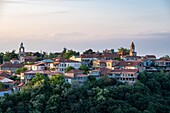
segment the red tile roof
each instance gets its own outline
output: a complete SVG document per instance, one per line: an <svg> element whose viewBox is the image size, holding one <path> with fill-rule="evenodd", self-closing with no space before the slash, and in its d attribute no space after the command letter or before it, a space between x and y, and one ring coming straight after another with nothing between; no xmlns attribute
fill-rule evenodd
<svg viewBox="0 0 170 113"><path fill-rule="evenodd" d="M121 74L119 73L128 74L133 74L138 72L140 70L138 69L114 69L116 70L113 70L109 73L114 73Z"/></svg>
<svg viewBox="0 0 170 113"><path fill-rule="evenodd" d="M100 73L101 75L102 76L103 76L109 73L110 71L111 73L111 69L106 68L102 68Z"/></svg>
<svg viewBox="0 0 170 113"><path fill-rule="evenodd" d="M104 53L106 54L102 54L102 57L107 58L117 58L121 56L117 54L108 53Z"/></svg>
<svg viewBox="0 0 170 113"><path fill-rule="evenodd" d="M8 91L12 89L8 88L6 89L0 90L0 92Z"/></svg>
<svg viewBox="0 0 170 113"><path fill-rule="evenodd" d="M24 57L25 61L26 62L35 62L36 60L36 56L26 56Z"/></svg>
<svg viewBox="0 0 170 113"><path fill-rule="evenodd" d="M74 76L78 77L88 77L90 75L82 74L78 74Z"/></svg>
<svg viewBox="0 0 170 113"><path fill-rule="evenodd" d="M98 58L102 57L98 54L82 54L82 55L78 57L82 58Z"/></svg>
<svg viewBox="0 0 170 113"><path fill-rule="evenodd" d="M10 73L6 71L0 70L0 76L5 77L11 76L10 75Z"/></svg>
<svg viewBox="0 0 170 113"><path fill-rule="evenodd" d="M53 75L62 74L58 72L52 72L48 70L41 70L39 71L28 71L24 73L27 74L37 74L35 73L44 74Z"/></svg>
<svg viewBox="0 0 170 113"><path fill-rule="evenodd" d="M137 65L142 62L140 61L121 61L115 66L119 66L123 67L128 66L132 66L132 67Z"/></svg>
<svg viewBox="0 0 170 113"><path fill-rule="evenodd" d="M127 55L129 56L125 56L122 58L132 58L141 59L143 57L139 56L131 56Z"/></svg>
<svg viewBox="0 0 170 113"><path fill-rule="evenodd" d="M13 58L10 60L19 60L17 58Z"/></svg>
<svg viewBox="0 0 170 113"><path fill-rule="evenodd" d="M6 63L5 63L1 65L0 66L1 67L14 68L20 68L24 66L23 64L13 64L10 62Z"/></svg>
<svg viewBox="0 0 170 113"><path fill-rule="evenodd" d="M156 56L154 55L146 55L145 58L147 58L150 59L148 58L156 59Z"/></svg>
<svg viewBox="0 0 170 113"><path fill-rule="evenodd" d="M43 62L39 62L33 65L37 66L45 66L45 63Z"/></svg>
<svg viewBox="0 0 170 113"><path fill-rule="evenodd" d="M100 68L92 71L99 71L101 76L103 76L111 72L112 70L108 68Z"/></svg>
<svg viewBox="0 0 170 113"><path fill-rule="evenodd" d="M155 61L156 62L170 62L170 58L161 58Z"/></svg>
<svg viewBox="0 0 170 113"><path fill-rule="evenodd" d="M62 58L57 59L55 60L55 64L58 63L65 62L69 62L72 63L70 62L76 63L80 63L80 62L68 59Z"/></svg>
<svg viewBox="0 0 170 113"><path fill-rule="evenodd" d="M84 73L84 71L77 69L73 69L75 70L71 70L65 73L74 73L75 74L80 73Z"/></svg>
<svg viewBox="0 0 170 113"><path fill-rule="evenodd" d="M5 77L0 77L0 81L2 82L13 83L14 83L14 81Z"/></svg>
<svg viewBox="0 0 170 113"><path fill-rule="evenodd" d="M24 83L21 83L17 86L20 87L24 86Z"/></svg>

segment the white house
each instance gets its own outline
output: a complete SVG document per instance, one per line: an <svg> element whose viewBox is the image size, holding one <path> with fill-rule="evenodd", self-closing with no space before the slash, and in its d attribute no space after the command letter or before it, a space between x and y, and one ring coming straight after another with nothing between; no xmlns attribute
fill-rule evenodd
<svg viewBox="0 0 170 113"><path fill-rule="evenodd" d="M79 69L82 64L80 63L82 62L67 59L63 58L59 58L61 59L56 59L56 61L50 65L50 68L55 68L56 70L56 71L64 73L67 67L71 66L75 68L75 69Z"/></svg>
<svg viewBox="0 0 170 113"><path fill-rule="evenodd" d="M84 74L83 75L84 71L76 69L75 70L71 70L65 73L64 78L65 76L65 81L69 82L71 84L77 83L77 85L81 85L87 80L89 75Z"/></svg>
<svg viewBox="0 0 170 113"><path fill-rule="evenodd" d="M31 70L33 71L29 71L22 73L21 74L21 82L23 82L28 83L32 78L36 77L37 72L38 73L44 76L48 76L49 78L58 74L62 74L58 72L52 72L48 70Z"/></svg>
<svg viewBox="0 0 170 113"><path fill-rule="evenodd" d="M82 64L87 66L90 67L94 64L93 63L94 60L98 60L102 57L100 55L96 54L83 54L79 56L73 56L69 59L72 60L82 62Z"/></svg>
<svg viewBox="0 0 170 113"><path fill-rule="evenodd" d="M34 71L39 70L45 70L46 67L48 67L44 64L46 63L40 62L38 63L37 63L33 65L32 66L32 70L36 70Z"/></svg>
<svg viewBox="0 0 170 113"><path fill-rule="evenodd" d="M114 65L114 69L118 69L116 68L121 69L139 69L140 73L141 72L145 70L145 67L142 61L120 61L115 67Z"/></svg>
<svg viewBox="0 0 170 113"><path fill-rule="evenodd" d="M122 60L125 61L134 61L141 60L142 57L140 56L126 56L122 57Z"/></svg>
<svg viewBox="0 0 170 113"><path fill-rule="evenodd" d="M95 78L97 79L101 78L100 77L108 75L112 70L108 68L97 68L99 69L91 70L88 75L91 76L97 77Z"/></svg>
<svg viewBox="0 0 170 113"><path fill-rule="evenodd" d="M13 64L20 64L22 62L16 58L14 58L9 61Z"/></svg>
<svg viewBox="0 0 170 113"><path fill-rule="evenodd" d="M109 72L111 73L107 76L112 79L114 78L117 79L117 80L122 82L126 82L130 84L134 84L136 81L139 74L139 70L137 69L117 69L113 70L111 71L113 72Z"/></svg>
<svg viewBox="0 0 170 113"><path fill-rule="evenodd" d="M12 90L10 89L6 89L8 90L4 90L0 91L0 97L2 97L6 94L10 95L11 93L12 95Z"/></svg>
<svg viewBox="0 0 170 113"><path fill-rule="evenodd" d="M12 88L14 84L14 81L8 78L4 77L0 77L0 82L4 84L10 86L8 87Z"/></svg>
<svg viewBox="0 0 170 113"><path fill-rule="evenodd" d="M46 63L42 62L38 62L38 63L26 65L23 67L25 67L29 70L35 70L33 71L42 70L46 70L47 68L47 67Z"/></svg>
<svg viewBox="0 0 170 113"><path fill-rule="evenodd" d="M21 68L25 65L21 64L18 64L14 62L7 62L5 63L0 65L0 70L7 71L11 72L11 74L15 73L15 70L19 68Z"/></svg>

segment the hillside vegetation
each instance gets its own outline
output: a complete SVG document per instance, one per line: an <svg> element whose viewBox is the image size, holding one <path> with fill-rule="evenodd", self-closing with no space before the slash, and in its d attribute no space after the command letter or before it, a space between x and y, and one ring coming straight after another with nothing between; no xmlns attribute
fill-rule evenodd
<svg viewBox="0 0 170 113"><path fill-rule="evenodd" d="M37 74L36 78L31 81L26 87L22 89L19 93L4 97L0 99L0 112L5 113L169 113L170 109L170 75L162 72L158 73L148 73L144 72L139 75L138 80L133 86L121 83L115 80L111 80L106 77L101 78L103 79L97 80L91 76L89 77L87 82L82 86L78 88L69 84L64 82L64 78L60 75L57 75L49 79L38 74Z"/></svg>

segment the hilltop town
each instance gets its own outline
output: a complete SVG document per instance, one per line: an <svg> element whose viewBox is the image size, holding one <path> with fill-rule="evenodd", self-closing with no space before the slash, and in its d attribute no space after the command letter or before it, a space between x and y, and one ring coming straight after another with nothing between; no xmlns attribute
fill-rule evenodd
<svg viewBox="0 0 170 113"><path fill-rule="evenodd" d="M170 59L168 55L160 58L156 58L156 56L152 55L138 56L137 52L135 49L135 45L133 41L130 45L129 49L121 47L116 52L114 49L108 50L107 49L100 52L99 51L95 52L91 49L87 50L81 54L73 50L67 50L65 47L62 52L50 53L48 54L44 52L40 53L41 52L27 52L22 42L20 45L18 54L14 52L16 51L1 53L0 57L1 61L0 70L0 96L4 96L6 94L10 94L14 92L18 92L20 90L32 80L38 73L42 76L46 76L50 78L58 74L62 75L64 77L65 81L69 83L69 84L73 84L77 86L81 86L88 78L90 76L94 76L97 80L104 76L106 76L111 79L115 79L118 81L132 85L136 82L139 74L141 72L170 72Z"/></svg>

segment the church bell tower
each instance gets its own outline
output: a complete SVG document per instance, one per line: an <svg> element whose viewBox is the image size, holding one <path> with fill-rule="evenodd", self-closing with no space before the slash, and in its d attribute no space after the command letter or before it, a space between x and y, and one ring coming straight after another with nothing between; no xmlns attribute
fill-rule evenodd
<svg viewBox="0 0 170 113"><path fill-rule="evenodd" d="M20 44L19 53L19 60L22 62L24 62L25 53L25 49L23 45L23 43Z"/></svg>
<svg viewBox="0 0 170 113"><path fill-rule="evenodd" d="M137 52L135 52L135 46L133 42L133 40L130 46L130 50L129 55L132 56L137 56Z"/></svg>

